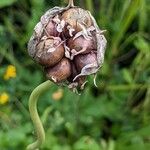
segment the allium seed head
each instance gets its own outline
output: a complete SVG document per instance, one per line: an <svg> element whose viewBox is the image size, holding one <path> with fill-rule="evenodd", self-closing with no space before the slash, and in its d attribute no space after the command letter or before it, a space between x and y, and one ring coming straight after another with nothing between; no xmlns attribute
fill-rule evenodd
<svg viewBox="0 0 150 150"><path fill-rule="evenodd" d="M64 8L59 7L55 7L47 11L41 18L39 23L35 26L33 34L28 44L28 51L30 56L38 63L43 66L47 77L49 79L55 83L60 84L67 85L69 89L76 91L76 89L83 89L86 82L86 77L92 74L96 74L102 65L104 60L104 55L107 42L103 34L103 31L100 30L94 18L89 11L83 9L75 6L74 7L73 0L69 0L69 5Z"/></svg>

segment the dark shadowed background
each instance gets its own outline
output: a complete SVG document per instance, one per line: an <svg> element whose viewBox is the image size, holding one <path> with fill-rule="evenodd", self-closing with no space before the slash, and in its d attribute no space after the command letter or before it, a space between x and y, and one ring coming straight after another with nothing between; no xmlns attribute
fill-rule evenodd
<svg viewBox="0 0 150 150"><path fill-rule="evenodd" d="M90 10L96 19L101 29L105 29L108 31L105 34L108 41L104 65L100 70L97 79L98 88L95 88L91 76L86 88L81 96L75 95L67 89L53 85L40 100L38 107L44 126L46 133L46 140L42 148L44 150L150 150L150 20L150 0L75 0L76 5L86 9ZM0 0L0 150L24 150L27 145L35 140L34 130L33 125L30 119L28 108L28 99L31 92L37 85L46 80L45 76L43 75L42 68L34 63L27 53L27 43L32 33L34 27L39 20L40 16L47 10L55 6L67 6L67 0Z"/></svg>

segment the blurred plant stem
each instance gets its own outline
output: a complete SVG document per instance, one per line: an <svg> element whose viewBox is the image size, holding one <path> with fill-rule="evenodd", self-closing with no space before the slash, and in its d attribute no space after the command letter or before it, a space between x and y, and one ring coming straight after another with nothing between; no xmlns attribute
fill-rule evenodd
<svg viewBox="0 0 150 150"><path fill-rule="evenodd" d="M139 10L140 6L140 1L142 0L132 0L130 3L129 7L126 9L125 9L126 11L124 12L124 16L120 18L120 24L118 28L120 30L115 34L114 35L112 39L112 48L113 56L114 56L118 54L118 46L120 43L125 33L129 27L136 15L138 10Z"/></svg>
<svg viewBox="0 0 150 150"><path fill-rule="evenodd" d="M44 92L50 88L51 84L51 83L49 80L41 84L33 90L29 99L29 109L31 117L32 120L35 127L35 129L37 136L37 141L31 144L27 147L27 150L35 150L39 148L43 143L45 139L45 132L41 121L37 111L37 102L39 98L40 95L44 93Z"/></svg>
<svg viewBox="0 0 150 150"><path fill-rule="evenodd" d="M112 91L110 90L114 91L113 90L119 91L130 90L145 89L148 88L150 85L149 84L145 85L147 84L142 85L144 84L130 84L128 85L108 85L108 87L106 87L106 89Z"/></svg>
<svg viewBox="0 0 150 150"><path fill-rule="evenodd" d="M4 49L0 49L0 53L3 57L7 59L7 61L8 61L16 67L17 67L18 70L21 70L22 68L21 64L19 63L17 59L16 60L14 56L13 58L13 54L8 51Z"/></svg>
<svg viewBox="0 0 150 150"><path fill-rule="evenodd" d="M7 125L8 127L10 124L12 128L13 127L11 118L9 117L11 116L9 116L5 113L1 111L0 112L0 116L1 120L3 120Z"/></svg>
<svg viewBox="0 0 150 150"><path fill-rule="evenodd" d="M68 0L69 2L68 3L68 7L74 7L74 0Z"/></svg>
<svg viewBox="0 0 150 150"><path fill-rule="evenodd" d="M93 0L86 0L86 7L93 15L94 11Z"/></svg>
<svg viewBox="0 0 150 150"><path fill-rule="evenodd" d="M111 0L109 5L107 13L108 15L109 21L112 16L113 12L113 10L114 6L116 1L115 0Z"/></svg>

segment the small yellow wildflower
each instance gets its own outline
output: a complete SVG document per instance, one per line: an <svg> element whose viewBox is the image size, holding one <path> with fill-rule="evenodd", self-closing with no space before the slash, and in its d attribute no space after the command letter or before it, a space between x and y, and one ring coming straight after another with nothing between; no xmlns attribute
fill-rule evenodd
<svg viewBox="0 0 150 150"><path fill-rule="evenodd" d="M16 67L12 65L9 65L6 70L5 75L4 73L4 78L5 80L9 80L11 78L15 78L16 76Z"/></svg>
<svg viewBox="0 0 150 150"><path fill-rule="evenodd" d="M62 89L58 89L57 91L52 94L52 98L57 101L59 101L63 96L63 90Z"/></svg>
<svg viewBox="0 0 150 150"><path fill-rule="evenodd" d="M2 104L2 105L7 103L9 99L9 95L5 92L4 91L1 95L0 93L0 104Z"/></svg>

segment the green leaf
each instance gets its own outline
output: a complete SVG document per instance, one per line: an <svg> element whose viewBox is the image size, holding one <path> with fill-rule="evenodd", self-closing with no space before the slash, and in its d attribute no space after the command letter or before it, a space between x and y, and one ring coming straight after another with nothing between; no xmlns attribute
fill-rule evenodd
<svg viewBox="0 0 150 150"><path fill-rule="evenodd" d="M93 150L91 149L96 150L101 150L101 149L97 142L90 137L88 136L84 136L86 137L82 137L79 141L76 142L74 146L74 150Z"/></svg>
<svg viewBox="0 0 150 150"><path fill-rule="evenodd" d="M17 1L18 0L1 0L0 3L0 8L1 8L12 5L13 3Z"/></svg>
<svg viewBox="0 0 150 150"><path fill-rule="evenodd" d="M133 79L131 74L127 69L123 69L123 78L124 78L126 82L131 83L133 82Z"/></svg>
<svg viewBox="0 0 150 150"><path fill-rule="evenodd" d="M114 55L116 55L118 53L117 49L119 45L127 30L130 26L130 25L137 14L138 11L140 7L140 5L139 5L141 0L132 0L130 3L130 4L128 8L124 14L126 14L122 17L121 18L119 27L118 25L119 32L118 30L116 34L114 34L112 41L112 50Z"/></svg>
<svg viewBox="0 0 150 150"><path fill-rule="evenodd" d="M91 0L86 0L86 6L88 10L92 13L94 12L94 10L93 1Z"/></svg>
<svg viewBox="0 0 150 150"><path fill-rule="evenodd" d="M135 47L142 52L146 54L149 54L150 46L149 44L144 38L140 37L134 42Z"/></svg>

